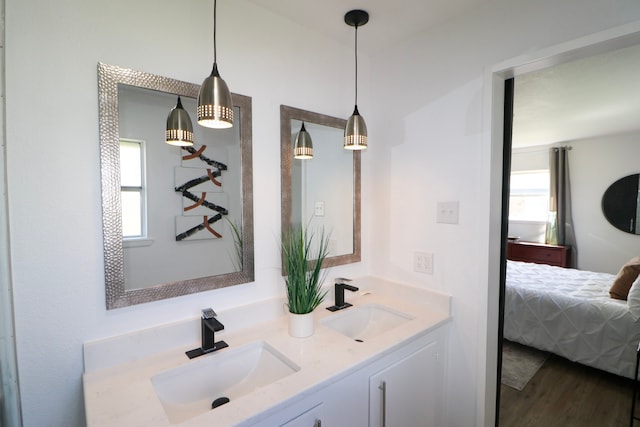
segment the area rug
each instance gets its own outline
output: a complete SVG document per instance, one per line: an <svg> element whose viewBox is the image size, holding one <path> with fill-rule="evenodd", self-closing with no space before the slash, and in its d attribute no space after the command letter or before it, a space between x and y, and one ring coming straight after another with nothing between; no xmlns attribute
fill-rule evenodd
<svg viewBox="0 0 640 427"><path fill-rule="evenodd" d="M503 345L503 351L501 383L520 391L522 391L527 384L533 377L544 363L548 357L548 353L512 342L504 340Z"/></svg>

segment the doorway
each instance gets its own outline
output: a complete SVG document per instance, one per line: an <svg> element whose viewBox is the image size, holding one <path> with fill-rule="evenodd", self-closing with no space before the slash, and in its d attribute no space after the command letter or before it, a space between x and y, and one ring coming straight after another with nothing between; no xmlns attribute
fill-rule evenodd
<svg viewBox="0 0 640 427"><path fill-rule="evenodd" d="M490 313L488 317L496 321L496 326L489 325L489 335L494 327L496 340L489 343L488 354L488 361L495 360L497 365L495 389L496 400L495 413L495 426L499 423L500 387L501 351L504 305L505 267L506 241L508 226L507 209L504 204L505 196L508 201L508 178L510 174L510 162L503 138L510 130L508 126L503 128L503 133L496 131L502 124L508 124L507 117L508 113L504 106L505 93L508 93L508 83L509 79L571 61L634 45L640 42L640 26L636 25L601 33L571 42L555 48L544 51L535 56L518 58L503 66L497 68L491 76L492 81L488 84L492 87L491 127L494 131L491 136L492 156L493 163L503 165L501 176L493 175L491 183L493 198L491 217L494 231L500 226L501 233L493 233L489 243L493 249L493 257L490 257L490 290L489 295L490 301L498 301L498 314ZM487 390L491 390L491 385L487 383ZM488 307L495 307L495 302Z"/></svg>

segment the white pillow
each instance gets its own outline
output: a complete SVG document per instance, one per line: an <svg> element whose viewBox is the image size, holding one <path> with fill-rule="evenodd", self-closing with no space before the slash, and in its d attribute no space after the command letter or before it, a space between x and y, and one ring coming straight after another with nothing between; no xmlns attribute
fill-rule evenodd
<svg viewBox="0 0 640 427"><path fill-rule="evenodd" d="M630 312L636 322L640 317L640 276L637 277L633 283L629 291L627 302Z"/></svg>

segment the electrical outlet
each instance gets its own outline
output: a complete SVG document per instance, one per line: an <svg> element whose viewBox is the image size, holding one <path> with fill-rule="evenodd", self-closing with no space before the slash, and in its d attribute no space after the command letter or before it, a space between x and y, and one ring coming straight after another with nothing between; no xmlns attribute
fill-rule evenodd
<svg viewBox="0 0 640 427"><path fill-rule="evenodd" d="M433 274L433 253L414 252L414 271L429 274Z"/></svg>
<svg viewBox="0 0 640 427"><path fill-rule="evenodd" d="M324 216L325 212L325 206L324 202L320 201L319 202L315 202L314 208L314 212L315 216L321 217Z"/></svg>

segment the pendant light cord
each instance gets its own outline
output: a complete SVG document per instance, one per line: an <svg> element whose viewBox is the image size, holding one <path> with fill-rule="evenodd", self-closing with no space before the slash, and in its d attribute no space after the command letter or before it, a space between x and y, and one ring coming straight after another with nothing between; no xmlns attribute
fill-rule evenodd
<svg viewBox="0 0 640 427"><path fill-rule="evenodd" d="M355 25L355 105L357 108L358 90L358 52L357 54L358 48L358 39L357 35L358 25Z"/></svg>
<svg viewBox="0 0 640 427"><path fill-rule="evenodd" d="M214 58L214 64L216 64L217 63L216 52L217 51L216 46L216 25L217 21L216 14L217 6L217 2L218 1L214 0L214 12L213 16L214 16L213 36Z"/></svg>

